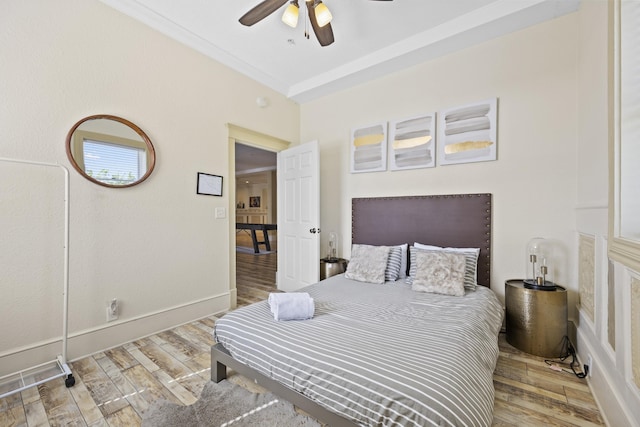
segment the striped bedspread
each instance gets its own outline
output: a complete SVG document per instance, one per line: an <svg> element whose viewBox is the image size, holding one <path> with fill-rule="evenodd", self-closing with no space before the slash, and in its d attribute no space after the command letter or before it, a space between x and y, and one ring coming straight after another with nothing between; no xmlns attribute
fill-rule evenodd
<svg viewBox="0 0 640 427"><path fill-rule="evenodd" d="M338 275L303 289L315 299L316 311L313 320L275 322L266 301L238 309L222 317L216 324L214 334L216 340L224 345L233 358L294 389L347 418L368 426L491 426L494 401L493 374L498 355L498 335L502 322L503 310L494 293L483 286L461 298L413 291L401 281L377 285L352 281Z"/></svg>

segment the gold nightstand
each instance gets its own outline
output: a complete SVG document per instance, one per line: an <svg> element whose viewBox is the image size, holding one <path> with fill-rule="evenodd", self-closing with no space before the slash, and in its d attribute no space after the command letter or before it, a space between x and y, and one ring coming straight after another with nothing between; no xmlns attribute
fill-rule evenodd
<svg viewBox="0 0 640 427"><path fill-rule="evenodd" d="M567 290L557 285L554 290L541 290L525 288L523 280L506 280L505 285L506 325L506 341L518 349L530 354L544 357L553 358L564 356L566 352L567 322Z"/></svg>

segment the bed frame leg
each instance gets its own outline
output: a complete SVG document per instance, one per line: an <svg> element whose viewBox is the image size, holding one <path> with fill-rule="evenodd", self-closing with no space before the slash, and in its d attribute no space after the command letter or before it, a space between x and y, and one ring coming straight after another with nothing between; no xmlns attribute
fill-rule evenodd
<svg viewBox="0 0 640 427"><path fill-rule="evenodd" d="M218 383L223 380L227 379L227 370L225 365L220 362L216 362L215 364L215 368L212 370L211 375L211 380L216 383Z"/></svg>
<svg viewBox="0 0 640 427"><path fill-rule="evenodd" d="M212 346L211 359L212 363L211 376L211 380L216 383L218 383L223 380L227 379L227 366L221 362L217 360L217 358L214 352Z"/></svg>

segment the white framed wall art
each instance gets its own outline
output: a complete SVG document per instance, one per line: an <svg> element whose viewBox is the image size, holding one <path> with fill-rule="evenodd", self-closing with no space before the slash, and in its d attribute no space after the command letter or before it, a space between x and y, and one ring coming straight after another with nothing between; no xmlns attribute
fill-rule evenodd
<svg viewBox="0 0 640 427"><path fill-rule="evenodd" d="M437 156L439 165L445 165L474 162L492 161L497 159L497 97L487 100L444 110L438 113L438 123Z"/></svg>
<svg viewBox="0 0 640 427"><path fill-rule="evenodd" d="M351 173L385 171L387 167L387 124L385 122L375 124L358 128L352 129L350 142L351 162Z"/></svg>
<svg viewBox="0 0 640 427"><path fill-rule="evenodd" d="M390 170L397 170L412 169L434 167L436 163L435 157L436 139L435 129L436 127L436 112L431 113L389 122L389 160Z"/></svg>

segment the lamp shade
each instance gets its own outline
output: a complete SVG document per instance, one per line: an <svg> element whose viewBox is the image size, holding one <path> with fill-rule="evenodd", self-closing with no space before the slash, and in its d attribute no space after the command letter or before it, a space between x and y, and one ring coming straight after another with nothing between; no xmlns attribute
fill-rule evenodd
<svg viewBox="0 0 640 427"><path fill-rule="evenodd" d="M332 19L332 15L326 5L320 1L315 5L314 11L315 9L315 14L318 25L322 27L328 24Z"/></svg>
<svg viewBox="0 0 640 427"><path fill-rule="evenodd" d="M329 232L328 236L327 249L326 254L327 252L326 259L330 260L337 259L337 252L338 238L337 233L332 231L333 232Z"/></svg>
<svg viewBox="0 0 640 427"><path fill-rule="evenodd" d="M299 7L296 1L291 1L287 7L282 17L282 21L289 26L293 28L297 26L299 15Z"/></svg>
<svg viewBox="0 0 640 427"><path fill-rule="evenodd" d="M543 238L537 237L529 241L526 250L527 273L524 281L525 287L531 287L538 289L552 290L556 287L554 281L555 265L555 258L554 247L551 241Z"/></svg>

